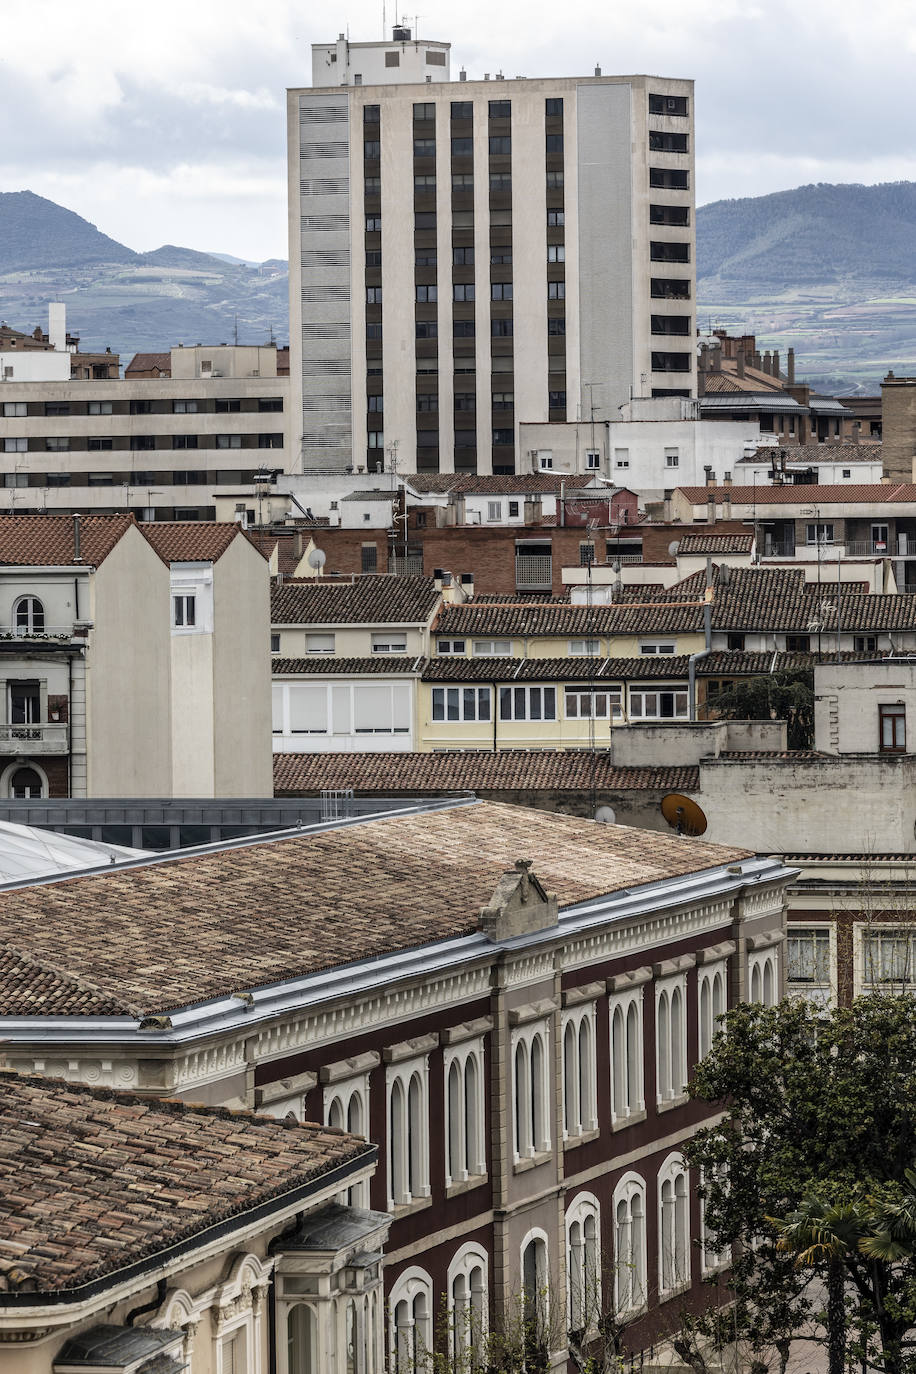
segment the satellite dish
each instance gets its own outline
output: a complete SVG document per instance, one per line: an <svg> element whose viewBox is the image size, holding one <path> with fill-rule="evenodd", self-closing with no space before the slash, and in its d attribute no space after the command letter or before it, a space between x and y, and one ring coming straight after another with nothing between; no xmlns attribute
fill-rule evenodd
<svg viewBox="0 0 916 1374"><path fill-rule="evenodd" d="M612 807L606 805L602 805L597 808L595 815L595 821L604 824L616 824L616 814Z"/></svg>
<svg viewBox="0 0 916 1374"><path fill-rule="evenodd" d="M676 557L679 550L679 541L671 541L668 546L668 554L672 557Z"/></svg>
<svg viewBox="0 0 916 1374"><path fill-rule="evenodd" d="M699 836L705 833L708 823L704 812L696 802L682 794L670 793L661 800L661 812L670 827L682 835Z"/></svg>
<svg viewBox="0 0 916 1374"><path fill-rule="evenodd" d="M326 560L326 553L321 549L316 547L309 552L307 560L310 567L320 572L324 565Z"/></svg>

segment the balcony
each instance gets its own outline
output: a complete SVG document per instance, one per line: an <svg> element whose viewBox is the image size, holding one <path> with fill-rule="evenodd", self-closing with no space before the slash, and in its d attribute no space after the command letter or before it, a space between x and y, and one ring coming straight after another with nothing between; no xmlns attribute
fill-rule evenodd
<svg viewBox="0 0 916 1374"><path fill-rule="evenodd" d="M552 589L552 555L547 555L516 556L516 588L520 591L548 591Z"/></svg>
<svg viewBox="0 0 916 1374"><path fill-rule="evenodd" d="M389 555L388 562L388 573L403 576L423 576L423 559L421 555L413 556L399 556Z"/></svg>
<svg viewBox="0 0 916 1374"><path fill-rule="evenodd" d="M859 541L847 541L845 548L845 555L850 558L871 557L888 557L892 555L889 541L861 540Z"/></svg>
<svg viewBox="0 0 916 1374"><path fill-rule="evenodd" d="M67 723L0 724L0 755L23 755L32 756L63 755L69 752L68 727Z"/></svg>
<svg viewBox="0 0 916 1374"><path fill-rule="evenodd" d="M7 640L40 641L55 640L69 641L73 636L74 629L73 625L47 625L40 629L14 625L0 625L0 639Z"/></svg>

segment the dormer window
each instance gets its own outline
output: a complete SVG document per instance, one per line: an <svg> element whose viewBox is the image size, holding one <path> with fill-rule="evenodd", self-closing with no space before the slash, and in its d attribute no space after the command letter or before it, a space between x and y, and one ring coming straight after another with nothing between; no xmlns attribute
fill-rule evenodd
<svg viewBox="0 0 916 1374"><path fill-rule="evenodd" d="M36 596L24 596L17 601L14 608L14 616L15 634L22 636L27 636L33 634L43 634L45 630L45 614L43 604Z"/></svg>
<svg viewBox="0 0 916 1374"><path fill-rule="evenodd" d="M171 600L171 626L173 634L200 634L213 633L213 571L211 563L183 562L170 564Z"/></svg>

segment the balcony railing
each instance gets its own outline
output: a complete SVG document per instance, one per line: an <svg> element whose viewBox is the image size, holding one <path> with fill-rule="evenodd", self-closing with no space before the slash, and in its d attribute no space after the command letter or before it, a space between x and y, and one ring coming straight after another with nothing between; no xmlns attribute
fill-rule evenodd
<svg viewBox="0 0 916 1374"><path fill-rule="evenodd" d="M547 555L516 556L516 590L550 590L552 586L552 555Z"/></svg>
<svg viewBox="0 0 916 1374"><path fill-rule="evenodd" d="M12 625L0 625L0 638L8 639L41 640L55 639L70 640L73 635L73 625L46 625L42 628L30 628L14 624Z"/></svg>
<svg viewBox="0 0 916 1374"><path fill-rule="evenodd" d="M642 564L643 560L643 553L609 553L607 556L607 562L611 564L618 563L621 565L635 565Z"/></svg>
<svg viewBox="0 0 916 1374"><path fill-rule="evenodd" d="M399 556L389 555L388 562L388 573L403 576L423 576L423 561L422 556Z"/></svg>
<svg viewBox="0 0 916 1374"><path fill-rule="evenodd" d="M7 754L39 755L64 754L68 753L68 725L63 723L0 724L0 753Z"/></svg>
<svg viewBox="0 0 916 1374"><path fill-rule="evenodd" d="M864 541L848 541L845 545L845 552L847 557L885 557L892 556L890 541L879 542L872 540Z"/></svg>

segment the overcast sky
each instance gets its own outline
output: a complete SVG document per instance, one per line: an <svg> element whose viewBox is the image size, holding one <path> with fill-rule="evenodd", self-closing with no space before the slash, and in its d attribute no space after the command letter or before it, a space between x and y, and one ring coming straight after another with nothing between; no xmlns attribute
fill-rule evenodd
<svg viewBox="0 0 916 1374"><path fill-rule="evenodd" d="M141 252L169 243L256 259L286 257L285 88L310 81L310 45L348 29L352 41L382 38L382 5L355 0L344 8L277 0L261 7L244 0L161 0L146 6L81 5L69 0L3 0L0 83L5 118L0 154L0 190L32 190L76 211L116 239ZM584 0L556 4L466 0L459 20L441 0L430 0L415 26L421 36L452 42L452 71L533 76L590 74L597 62L606 73L648 72L696 79L698 202L760 194L816 181L872 183L916 178L913 76L916 51L916 6L912 0L714 0L642 0L642 4Z"/></svg>

